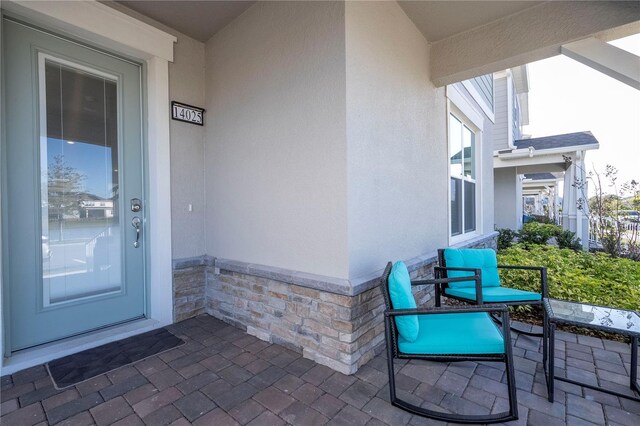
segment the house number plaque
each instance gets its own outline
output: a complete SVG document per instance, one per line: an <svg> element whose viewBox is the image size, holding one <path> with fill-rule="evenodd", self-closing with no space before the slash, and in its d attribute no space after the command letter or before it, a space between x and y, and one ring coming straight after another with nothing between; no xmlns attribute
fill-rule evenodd
<svg viewBox="0 0 640 426"><path fill-rule="evenodd" d="M203 124L203 116L205 111L204 109L181 103L180 102L172 101L171 104L172 115L172 119L176 120L190 123L202 126Z"/></svg>

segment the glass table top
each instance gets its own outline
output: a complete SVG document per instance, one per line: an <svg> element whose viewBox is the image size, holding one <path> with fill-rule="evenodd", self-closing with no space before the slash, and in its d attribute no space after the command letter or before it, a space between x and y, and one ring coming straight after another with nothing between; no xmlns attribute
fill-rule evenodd
<svg viewBox="0 0 640 426"><path fill-rule="evenodd" d="M640 315L636 312L627 310L605 307L553 299L547 299L547 313L552 320L557 320L566 321L587 326L606 328L614 332L618 332L629 335L636 335L640 336Z"/></svg>

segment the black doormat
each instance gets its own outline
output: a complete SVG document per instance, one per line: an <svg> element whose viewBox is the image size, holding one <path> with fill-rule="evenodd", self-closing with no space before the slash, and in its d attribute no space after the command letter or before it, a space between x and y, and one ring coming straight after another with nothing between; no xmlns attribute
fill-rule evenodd
<svg viewBox="0 0 640 426"><path fill-rule="evenodd" d="M99 375L176 347L185 343L181 339L175 336L165 329L162 328L73 354L47 363L47 368L57 389L62 389L87 380Z"/></svg>

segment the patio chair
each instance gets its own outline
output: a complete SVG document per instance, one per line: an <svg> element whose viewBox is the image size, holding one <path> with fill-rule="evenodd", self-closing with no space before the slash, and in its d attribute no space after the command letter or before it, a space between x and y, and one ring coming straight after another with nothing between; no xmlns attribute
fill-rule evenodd
<svg viewBox="0 0 640 426"><path fill-rule="evenodd" d="M459 306L443 308L417 308L411 289L413 286L432 285L462 281L469 277L461 278L431 279L411 281L406 265L402 262L398 262L394 265L388 263L381 279L381 288L386 308L384 314L390 397L391 404L414 414L442 421L462 423L493 423L514 420L518 418L516 393L509 326L508 311L506 305ZM475 415L451 413L429 410L399 399L396 391L394 363L395 359L413 359L448 362L465 361L487 361L504 362L506 366L509 404L509 411L492 414L479 414ZM503 316L502 331L489 316L489 312L500 312Z"/></svg>
<svg viewBox="0 0 640 426"><path fill-rule="evenodd" d="M547 278L547 267L536 266L498 265L496 253L493 249L448 248L438 250L438 258L439 266L434 268L436 278L448 278L471 277L470 281L445 283L436 286L436 306L440 306L440 299L442 295L468 303L479 305L485 303L498 303L510 306L519 305L542 305L542 299L548 297ZM512 269L539 271L541 292L534 292L502 287L498 269ZM542 337L542 333L531 332L512 327L514 331L531 336Z"/></svg>

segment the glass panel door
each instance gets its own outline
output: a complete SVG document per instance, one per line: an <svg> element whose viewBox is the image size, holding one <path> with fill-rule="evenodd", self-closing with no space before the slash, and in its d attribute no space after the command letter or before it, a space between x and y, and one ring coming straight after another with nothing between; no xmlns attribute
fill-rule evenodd
<svg viewBox="0 0 640 426"><path fill-rule="evenodd" d="M2 28L5 113L6 136L2 146L7 178L3 194L3 267L7 272L10 351L15 351L139 318L145 315L145 272L144 228L146 211L143 188L141 69L139 65L61 38L4 17ZM140 208L131 208L135 201Z"/></svg>
<svg viewBox="0 0 640 426"><path fill-rule="evenodd" d="M40 155L42 239L43 307L120 291L122 287L122 276L119 226L117 116L117 76L110 76L98 71L40 54L40 81L44 83L41 92L41 122Z"/></svg>

